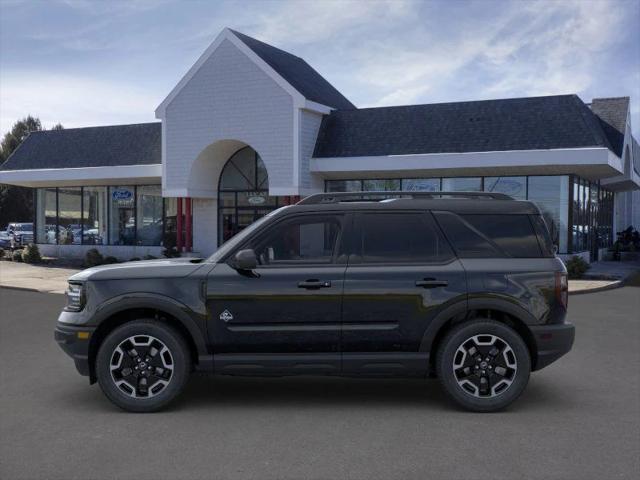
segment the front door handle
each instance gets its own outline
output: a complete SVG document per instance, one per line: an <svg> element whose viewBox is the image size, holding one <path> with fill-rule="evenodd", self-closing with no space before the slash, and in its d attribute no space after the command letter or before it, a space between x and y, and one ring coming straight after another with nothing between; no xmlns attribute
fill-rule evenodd
<svg viewBox="0 0 640 480"><path fill-rule="evenodd" d="M425 289L430 288L444 287L448 286L448 281L426 278L422 280L420 280L415 282L415 286L425 288Z"/></svg>
<svg viewBox="0 0 640 480"><path fill-rule="evenodd" d="M298 288L313 289L327 288L331 287L331 281L322 281L315 279L310 280L302 281L298 283Z"/></svg>

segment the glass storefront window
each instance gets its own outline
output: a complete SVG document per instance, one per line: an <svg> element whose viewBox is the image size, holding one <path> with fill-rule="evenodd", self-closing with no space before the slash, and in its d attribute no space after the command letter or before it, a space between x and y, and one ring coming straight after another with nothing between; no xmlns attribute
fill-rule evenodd
<svg viewBox="0 0 640 480"><path fill-rule="evenodd" d="M136 240L138 245L161 245L163 232L163 199L161 193L161 187L158 185L150 185L146 186L139 186L136 188L137 206L136 211L137 215L135 224L137 228Z"/></svg>
<svg viewBox="0 0 640 480"><path fill-rule="evenodd" d="M429 178L425 179L402 179L402 191L420 191L435 192L440 191L440 178Z"/></svg>
<svg viewBox="0 0 640 480"><path fill-rule="evenodd" d="M164 199L164 236L162 240L162 246L169 248L176 246L177 242L177 199L172 197Z"/></svg>
<svg viewBox="0 0 640 480"><path fill-rule="evenodd" d="M487 192L503 193L510 196L515 199L520 200L525 200L527 191L527 178L523 176L519 177L502 176L500 177L484 177L484 191Z"/></svg>
<svg viewBox="0 0 640 480"><path fill-rule="evenodd" d="M400 190L400 179L388 179L384 180L377 179L373 180L363 180L362 191L396 191Z"/></svg>
<svg viewBox="0 0 640 480"><path fill-rule="evenodd" d="M82 229L81 214L82 192L80 187L71 187L67 188L58 188L58 244L65 245L78 245L82 243Z"/></svg>
<svg viewBox="0 0 640 480"><path fill-rule="evenodd" d="M103 186L50 188L41 188L36 190L35 227L35 241L40 244L83 245L131 245L160 246L164 245L163 233L173 234L175 246L176 214L176 198L163 199L160 185L147 185L138 187L130 186L107 187Z"/></svg>
<svg viewBox="0 0 640 480"><path fill-rule="evenodd" d="M107 187L84 187L83 192L83 212L82 223L83 227L82 236L82 243L86 245L103 245L107 243Z"/></svg>
<svg viewBox="0 0 640 480"><path fill-rule="evenodd" d="M558 246L559 253L568 253L568 241L567 237L568 227L569 191L569 176L530 176L528 179L528 200L534 201L541 211L549 229L554 244Z"/></svg>
<svg viewBox="0 0 640 480"><path fill-rule="evenodd" d="M481 191L482 178L478 177L458 177L454 178L442 178L442 191L446 192L465 191Z"/></svg>
<svg viewBox="0 0 640 480"><path fill-rule="evenodd" d="M109 225L109 244L114 245L134 245L136 233L135 230L135 186L118 186L116 187L109 187L109 200L110 204Z"/></svg>
<svg viewBox="0 0 640 480"><path fill-rule="evenodd" d="M56 231L57 229L57 202L56 197L57 193L56 188L42 188L37 190L36 213L36 242L43 244L57 244L57 239Z"/></svg>
<svg viewBox="0 0 640 480"><path fill-rule="evenodd" d="M362 180L328 180L326 183L326 192L347 192L362 191Z"/></svg>
<svg viewBox="0 0 640 480"><path fill-rule="evenodd" d="M278 198L269 196L268 177L266 167L256 151L249 147L245 147L231 156L223 168L219 182L218 207L218 243L221 244L262 216L266 212L276 209L278 205Z"/></svg>

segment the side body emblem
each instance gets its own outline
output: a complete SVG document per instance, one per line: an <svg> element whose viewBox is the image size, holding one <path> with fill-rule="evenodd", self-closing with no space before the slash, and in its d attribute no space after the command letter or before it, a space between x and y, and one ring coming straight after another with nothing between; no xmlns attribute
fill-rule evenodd
<svg viewBox="0 0 640 480"><path fill-rule="evenodd" d="M225 309L219 316L220 320L222 320L226 322L233 320L233 316L230 311Z"/></svg>

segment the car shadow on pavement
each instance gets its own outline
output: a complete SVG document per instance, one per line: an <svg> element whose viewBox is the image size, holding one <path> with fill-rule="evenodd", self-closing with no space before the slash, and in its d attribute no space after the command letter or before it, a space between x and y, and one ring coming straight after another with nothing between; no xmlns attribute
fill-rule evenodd
<svg viewBox="0 0 640 480"><path fill-rule="evenodd" d="M452 411L465 412L447 397L437 379L371 379L312 377L255 378L197 377L192 379L186 390L175 405L175 409L194 407L200 408L207 405L219 407L227 406L252 408L258 406L280 407L285 408L292 406L306 406L310 408L332 406L355 406L359 408L400 407L418 407L440 411ZM555 410L570 409L574 407L567 396L544 381L536 381L532 376L532 380L523 394L507 411L548 409L551 405Z"/></svg>
<svg viewBox="0 0 640 480"><path fill-rule="evenodd" d="M449 412L468 413L455 405L444 393L436 379L374 379L307 377L258 378L254 377L216 377L197 375L192 377L183 393L164 412L175 413L213 409L217 410L245 408L298 408L321 409L329 407L355 407L365 409L386 407L405 408L419 408L436 412ZM543 381L532 381L523 394L505 413L547 411L551 408L555 411L571 410L575 407L569 397ZM75 406L80 402L87 410L107 412L120 410L108 402L97 385L91 388L76 392Z"/></svg>

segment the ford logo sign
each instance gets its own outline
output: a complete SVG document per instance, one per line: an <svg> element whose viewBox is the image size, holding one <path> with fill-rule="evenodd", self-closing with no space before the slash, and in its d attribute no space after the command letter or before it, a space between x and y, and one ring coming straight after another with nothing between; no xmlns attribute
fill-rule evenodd
<svg viewBox="0 0 640 480"><path fill-rule="evenodd" d="M127 190L114 190L112 193L112 198L115 200L128 200L132 198L133 194L131 191Z"/></svg>
<svg viewBox="0 0 640 480"><path fill-rule="evenodd" d="M266 201L265 197L261 196L249 196L247 199L248 203L249 203L253 205L257 205L264 204Z"/></svg>

